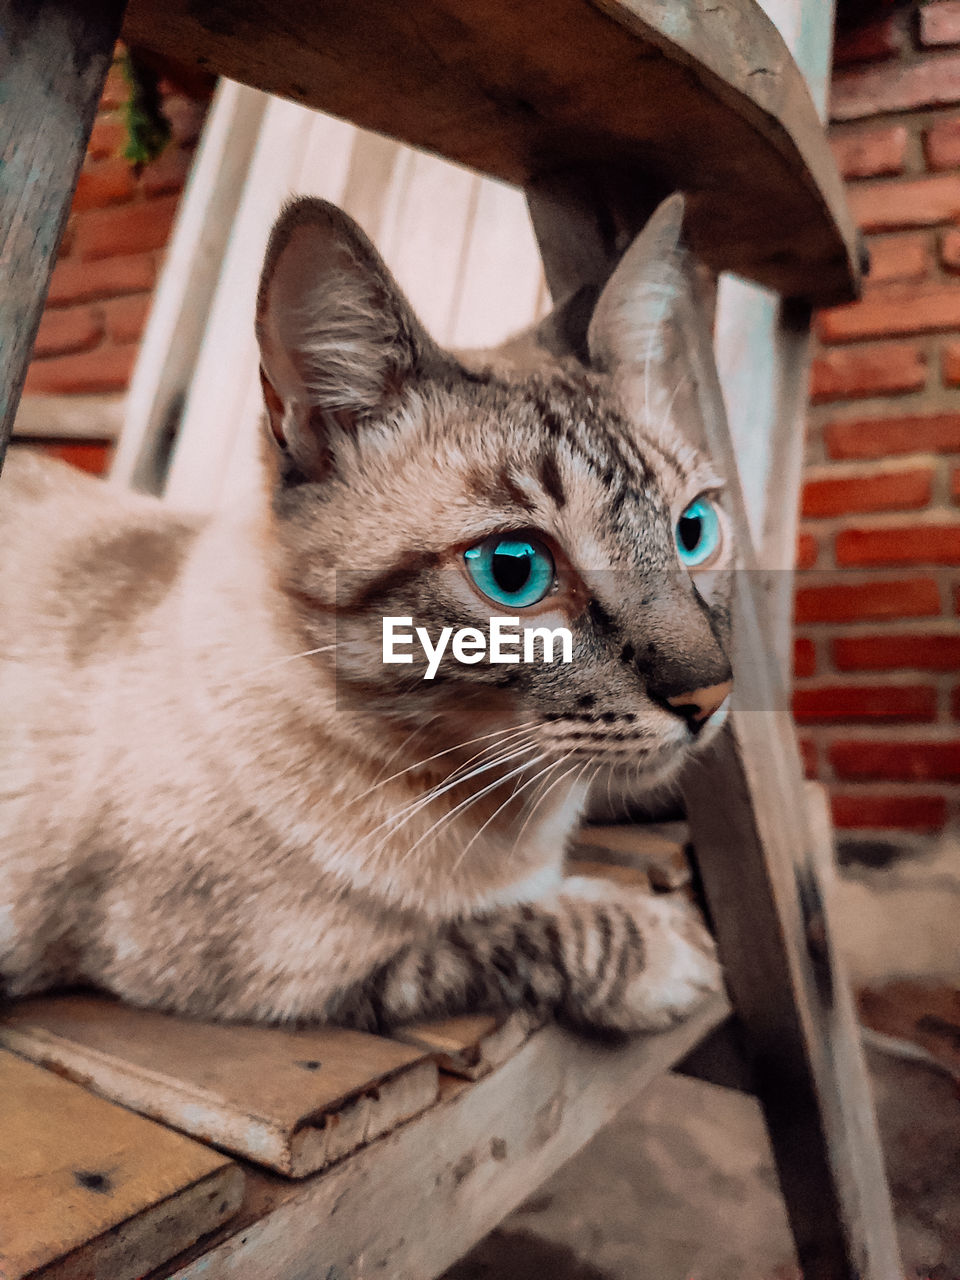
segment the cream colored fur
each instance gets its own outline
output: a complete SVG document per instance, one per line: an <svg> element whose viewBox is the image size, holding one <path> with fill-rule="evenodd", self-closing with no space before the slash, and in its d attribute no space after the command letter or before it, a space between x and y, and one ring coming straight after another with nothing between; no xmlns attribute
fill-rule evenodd
<svg viewBox="0 0 960 1280"><path fill-rule="evenodd" d="M708 662L694 648L714 645L673 551L671 516L717 479L668 422L637 436L623 465L649 468L640 498L666 524L623 545L597 518L607 491L590 461L584 414L615 415L625 399L605 369L528 383L520 362L474 393L402 311L380 329L356 297L347 308L352 344L337 346L338 307L317 282L273 311L271 280L295 295L304 264L285 262L280 244L278 276L266 271L260 323L271 419L288 455L267 457L262 501L204 522L185 519L145 496L120 495L60 465L13 452L0 484L0 983L13 998L60 984L91 982L134 1002L225 1018L352 1017L344 997L398 955L430 954L450 922L466 922L495 939L498 921L521 921L512 903L539 903L570 954L585 902L560 890L564 842L578 820L589 781L603 764L628 768L655 784L675 775L695 745L680 719L646 695L622 643L589 635L592 666L575 690L583 706L599 692L596 717L576 716L559 676L517 695L492 684L430 696L398 692L373 659L379 610L338 612L333 603L345 583L358 598L416 551L431 558L415 600L476 612L451 548L518 521L548 528L582 576L627 572L626 583L669 572L670 606L632 604L632 587L617 590L618 628L637 616L676 668ZM609 977L611 1009L569 1016L621 1029L663 1025L695 1005L719 981L709 942L678 905L611 904L638 974ZM536 475L544 445L530 425L544 397L560 406L569 443L555 446L563 509L551 507ZM393 1018L469 1002L469 989L439 951L438 996L394 1005ZM419 362L389 412L376 402L406 342ZM580 721L595 718L598 742L578 747ZM561 603L545 620L573 618L574 604ZM449 787L417 809L419 798L452 777ZM615 278L617 316L630 281ZM505 761L471 778L500 747ZM632 726L625 741L610 728L617 719ZM663 450L664 431L674 440L676 463ZM578 963L602 965L588 948Z"/></svg>

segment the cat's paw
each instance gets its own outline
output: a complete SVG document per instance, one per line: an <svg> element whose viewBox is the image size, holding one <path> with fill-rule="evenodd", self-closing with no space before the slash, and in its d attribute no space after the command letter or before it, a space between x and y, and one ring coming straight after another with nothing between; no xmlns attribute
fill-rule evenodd
<svg viewBox="0 0 960 1280"><path fill-rule="evenodd" d="M661 1030L673 1025L691 1014L709 998L723 992L723 979L714 942L692 905L678 895L644 897L642 911L637 912L636 922L640 928L644 946L643 962L624 989L622 1016L631 1024L625 1030Z"/></svg>
<svg viewBox="0 0 960 1280"><path fill-rule="evenodd" d="M586 1023L598 1030L626 1033L664 1030L686 1018L709 999L723 991L723 979L713 939L704 926L696 909L681 895L653 895L639 891L628 890L607 901L607 911L614 920L620 911L627 915L632 926L625 937L622 930L616 929L619 954L612 958L620 979L595 985L582 1001L580 1013ZM576 885L575 896L596 900L606 895L600 887L584 892L586 886Z"/></svg>

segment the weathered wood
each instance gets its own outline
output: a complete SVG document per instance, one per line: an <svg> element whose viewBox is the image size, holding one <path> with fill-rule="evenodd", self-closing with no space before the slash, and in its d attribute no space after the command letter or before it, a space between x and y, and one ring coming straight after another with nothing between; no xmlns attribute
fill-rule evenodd
<svg viewBox="0 0 960 1280"><path fill-rule="evenodd" d="M74 996L21 1002L8 1011L0 1023L0 1042L24 1056L49 1066L123 1105L293 1177L301 1177L332 1162L430 1106L437 1098L438 1071L423 1049L347 1030L288 1031L274 1028L198 1023L93 997Z"/></svg>
<svg viewBox="0 0 960 1280"><path fill-rule="evenodd" d="M433 1022L418 1023L397 1032L397 1038L419 1047L433 1055L442 1069L462 1078L476 1080L498 1067L516 1052L541 1023L525 1013L517 1012L502 1020L489 1015L466 1015Z"/></svg>
<svg viewBox="0 0 960 1280"><path fill-rule="evenodd" d="M813 965L807 939L819 892L811 858L815 843L805 815L800 764L784 686L766 632L766 585L756 566L746 509L719 387L709 330L693 276L679 310L685 340L673 352L686 366L670 370L694 395L687 407L692 437L708 451L728 481L727 500L738 542L740 569L734 573L734 712L717 745L686 773L683 788L691 832L732 999L750 1046L758 1094L765 1110L805 1280L897 1280L900 1274L891 1210L869 1105L863 1060L856 1032L841 1013L844 978L830 955ZM578 235L593 235L601 257L610 211L599 207L591 224L577 211ZM798 495L780 493L779 504L790 507ZM540 241L547 264L554 249L550 241Z"/></svg>
<svg viewBox="0 0 960 1280"><path fill-rule="evenodd" d="M726 1002L718 999L682 1025L666 1033L639 1038L624 1048L603 1047L550 1027L537 1031L509 1061L475 1084L450 1080L444 1102L340 1164L301 1183L281 1185L276 1179L251 1179L251 1194L236 1220L203 1247L191 1250L181 1264L159 1273L183 1280L263 1280L268 1259L270 1280L300 1280L305 1276L357 1280L377 1275L423 1279L443 1272L618 1112L728 1014Z"/></svg>
<svg viewBox="0 0 960 1280"><path fill-rule="evenodd" d="M110 473L111 483L154 493L162 491L168 451L180 419L201 344L248 167L267 102L266 95L223 81L217 88L165 256L164 269L153 299L126 405L124 429Z"/></svg>
<svg viewBox="0 0 960 1280"><path fill-rule="evenodd" d="M598 175L647 173L650 186L690 191L692 240L706 262L822 303L851 298L858 288L855 237L840 181L806 86L777 31L754 0L719 7L692 0L599 0L553 0L533 6L498 0L465 6L456 0L396 4L389 0L356 0L352 5L304 5L297 0L233 0L227 22L216 0L131 0L124 32L130 40L385 133L522 186L551 173L588 167Z"/></svg>
<svg viewBox="0 0 960 1280"><path fill-rule="evenodd" d="M615 825L586 825L579 830L572 845L572 855L581 863L585 859L604 864L606 874L610 874L611 864L640 870L655 889L672 891L690 884L691 874L687 854L687 826L681 823L642 825L624 823Z"/></svg>
<svg viewBox="0 0 960 1280"><path fill-rule="evenodd" d="M0 1275L6 1280L41 1276L48 1280L98 1276L129 1280L152 1270L221 1224L239 1208L244 1184L243 1172L225 1156L93 1096L80 1087L11 1054L0 1051Z"/></svg>
<svg viewBox="0 0 960 1280"><path fill-rule="evenodd" d="M79 5L72 0L37 0L27 5L18 0L0 0L0 253L0 461L2 465L56 255L121 20L124 0L93 0Z"/></svg>

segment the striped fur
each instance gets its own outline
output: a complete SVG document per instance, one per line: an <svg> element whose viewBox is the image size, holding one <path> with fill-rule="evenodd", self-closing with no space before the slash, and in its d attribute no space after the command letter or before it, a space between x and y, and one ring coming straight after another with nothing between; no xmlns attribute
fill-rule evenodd
<svg viewBox="0 0 960 1280"><path fill-rule="evenodd" d="M531 1007L585 1028L631 1031L662 1027L692 1008L721 981L710 942L684 904L562 878L563 847L596 777L662 788L717 731L719 715L696 737L670 697L728 679L730 534L711 573L695 580L679 565L673 531L680 510L720 481L679 423L690 402L670 372L671 293L681 282L678 201L661 208L600 297L587 332L574 335L577 307L497 352L451 355L428 338L362 232L330 205L302 200L283 215L268 250L257 311L268 422L262 501L202 523L27 456L13 457L0 485L0 739L0 979L14 997L65 983L93 982L131 1001L201 1016L269 1020L318 1017L382 1029L409 1018L473 1008ZM525 620L572 630L572 664L464 666L445 656L433 682L424 682L424 660L402 668L380 662L383 614L412 615L420 626L486 627L492 612L463 572L463 549L498 530L532 529L554 546L559 586ZM582 358L556 354L561 335Z"/></svg>

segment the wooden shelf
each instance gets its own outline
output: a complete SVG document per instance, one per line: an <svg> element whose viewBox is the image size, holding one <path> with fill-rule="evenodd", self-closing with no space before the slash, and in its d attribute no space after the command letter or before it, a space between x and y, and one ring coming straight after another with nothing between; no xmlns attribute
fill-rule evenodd
<svg viewBox="0 0 960 1280"><path fill-rule="evenodd" d="M528 185L567 170L580 171L644 209L659 195L678 188L690 193L689 233L695 249L713 268L733 270L788 295L823 304L852 299L859 285L857 240L832 156L804 80L774 26L752 0L544 0L539 5L493 0L464 5L457 0L366 0L320 5L298 0L130 0L124 30L126 41L335 114L513 183Z"/></svg>

